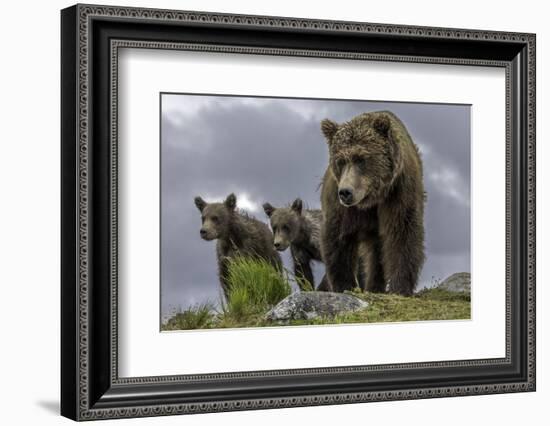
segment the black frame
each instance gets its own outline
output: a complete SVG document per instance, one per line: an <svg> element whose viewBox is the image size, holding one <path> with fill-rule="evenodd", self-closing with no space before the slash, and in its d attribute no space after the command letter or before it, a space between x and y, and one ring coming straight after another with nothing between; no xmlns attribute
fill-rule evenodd
<svg viewBox="0 0 550 426"><path fill-rule="evenodd" d="M83 5L76 5L61 12L62 128L61 155L62 224L61 341L61 414L75 420L237 410L510 392L535 390L535 35L527 34L251 16ZM507 74L507 260L507 354L505 358L443 362L212 374L208 375L119 378L117 371L116 283L117 199L116 140L116 57L118 47L141 47L166 49L227 50L236 53L333 57L354 60L383 60L505 67Z"/></svg>

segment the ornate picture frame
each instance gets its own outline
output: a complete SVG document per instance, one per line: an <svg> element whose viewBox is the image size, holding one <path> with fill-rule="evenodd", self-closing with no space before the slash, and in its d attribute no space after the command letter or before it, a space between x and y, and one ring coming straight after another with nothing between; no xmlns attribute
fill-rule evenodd
<svg viewBox="0 0 550 426"><path fill-rule="evenodd" d="M62 90L61 151L62 230L61 335L61 414L74 420L85 420L258 409L532 391L535 387L535 34L255 16L88 5L76 5L61 11ZM506 337L504 358L366 365L140 377L119 377L118 334L118 215L117 91L120 80L117 69L119 48L180 50L376 61L496 67L505 69L506 81L506 263Z"/></svg>

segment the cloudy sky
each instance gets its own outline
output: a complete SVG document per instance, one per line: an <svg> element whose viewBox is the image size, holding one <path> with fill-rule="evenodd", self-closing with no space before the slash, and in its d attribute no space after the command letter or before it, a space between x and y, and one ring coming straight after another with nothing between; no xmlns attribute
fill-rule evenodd
<svg viewBox="0 0 550 426"><path fill-rule="evenodd" d="M163 94L161 98L161 304L163 317L177 309L208 301L217 302L220 294L214 242L206 242L199 238L200 215L192 200L198 194L208 201L221 201L231 192L236 193L238 206L263 221L268 222L261 206L266 200L277 206L289 203L299 196L309 208L320 208L319 185L328 161L327 145L320 131L320 121L326 117L341 123L363 112L387 109L400 117L422 152L426 190L428 195L425 216L427 258L420 281L420 286L426 286L453 273L470 271L470 106L464 105L403 103L395 102L348 101ZM283 257L287 267L291 268L290 256L285 252ZM315 272L318 278L323 274L323 267L318 267Z"/></svg>

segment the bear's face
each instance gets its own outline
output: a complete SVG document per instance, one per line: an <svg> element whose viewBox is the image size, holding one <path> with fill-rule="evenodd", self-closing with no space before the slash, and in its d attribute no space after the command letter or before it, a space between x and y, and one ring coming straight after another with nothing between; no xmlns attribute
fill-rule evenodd
<svg viewBox="0 0 550 426"><path fill-rule="evenodd" d="M230 223L236 207L236 198L234 194L230 194L223 203L207 203L200 197L195 198L195 204L201 213L202 227L201 225L200 234L201 238L207 241L225 237L228 231Z"/></svg>
<svg viewBox="0 0 550 426"><path fill-rule="evenodd" d="M300 227L300 218L302 210L302 202L300 199L296 199L290 207L282 208L276 208L266 202L263 207L266 214L269 218L273 234L273 239L274 247L279 251L285 251L298 236Z"/></svg>
<svg viewBox="0 0 550 426"><path fill-rule="evenodd" d="M341 125L326 119L322 121L322 130L327 140L329 148L329 165L333 175L338 183L338 191L337 196L340 204L346 207L356 206L360 208L367 208L378 204L384 197L394 180L398 169L399 154L397 144L392 140L391 129L391 123L388 117L382 113L378 115L366 114L360 115Z"/></svg>

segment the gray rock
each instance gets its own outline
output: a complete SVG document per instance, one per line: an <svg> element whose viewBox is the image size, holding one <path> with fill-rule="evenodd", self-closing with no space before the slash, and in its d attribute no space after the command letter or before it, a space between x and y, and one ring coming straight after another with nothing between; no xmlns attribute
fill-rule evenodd
<svg viewBox="0 0 550 426"><path fill-rule="evenodd" d="M471 293L471 277L470 273L462 272L453 274L447 278L437 287L451 292L464 292Z"/></svg>
<svg viewBox="0 0 550 426"><path fill-rule="evenodd" d="M273 321L308 320L323 317L332 317L338 314L354 311L368 307L368 303L352 295L340 293L311 291L309 292L294 293L281 301L266 314L266 319Z"/></svg>

